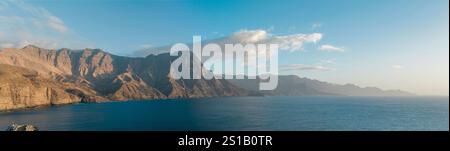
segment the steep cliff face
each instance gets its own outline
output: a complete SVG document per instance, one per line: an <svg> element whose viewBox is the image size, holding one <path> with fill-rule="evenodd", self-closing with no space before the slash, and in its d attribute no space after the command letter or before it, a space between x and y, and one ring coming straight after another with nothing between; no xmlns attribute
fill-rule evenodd
<svg viewBox="0 0 450 151"><path fill-rule="evenodd" d="M22 108L43 105L62 104L84 102L94 102L110 100L150 99L171 98L209 97L220 96L239 96L248 95L247 91L237 87L225 80L220 80L216 79L208 80L200 79L196 80L184 79L177 80L173 79L169 76L170 63L176 58L172 57L167 54L163 54L156 56L152 55L145 58L132 58L112 55L99 49L69 50L70 49L51 50L40 48L31 45L20 49L9 49L0 51L0 110Z"/></svg>
<svg viewBox="0 0 450 151"><path fill-rule="evenodd" d="M45 78L42 78L37 72L25 68L12 66L3 64L0 64L0 110L6 110L37 106L46 105L53 105L74 103L83 102L89 102L91 98L99 101L104 99L104 98L96 96L95 93L87 88L79 87L75 85L51 81Z"/></svg>

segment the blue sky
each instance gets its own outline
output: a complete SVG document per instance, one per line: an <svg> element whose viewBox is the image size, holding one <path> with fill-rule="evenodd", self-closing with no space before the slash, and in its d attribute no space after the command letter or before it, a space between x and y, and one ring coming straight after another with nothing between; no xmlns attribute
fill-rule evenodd
<svg viewBox="0 0 450 151"><path fill-rule="evenodd" d="M352 83L362 86L376 86L385 89L400 89L426 95L448 95L449 63L449 5L449 0L295 0L289 1L249 0L239 1L235 0L219 1L189 0L44 0L23 0L27 7L39 8L45 11L44 16L54 16L58 18L50 27L58 31L42 33L43 29L36 33L37 30L26 27L27 34L34 35L41 34L40 39L50 39L53 47L98 47L115 54L126 55L144 47L155 47L168 45L179 42L190 42L193 35L200 35L205 39L215 39L228 36L243 30L262 30L273 36L320 33L324 36L317 43L305 43L301 51L280 51L280 65L303 65L297 70L287 72L283 74L296 74L302 76L341 84ZM3 17L4 22L0 24L0 42L7 40L9 28L22 24L12 21L5 23L9 18ZM0 16L13 16L22 12L16 9L10 10L3 8L9 6L0 4ZM335 50L328 47L327 51L319 50L323 46L332 46ZM49 38L48 33L62 38ZM12 0L11 4L23 2ZM13 37L19 40L25 36ZM42 41L30 40L37 43ZM57 39L64 39L63 43ZM26 16L27 12L20 15ZM57 34L62 31L62 35Z"/></svg>

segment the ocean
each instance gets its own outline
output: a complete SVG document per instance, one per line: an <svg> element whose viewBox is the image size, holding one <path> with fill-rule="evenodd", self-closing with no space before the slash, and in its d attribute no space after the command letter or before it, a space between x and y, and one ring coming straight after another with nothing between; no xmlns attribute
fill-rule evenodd
<svg viewBox="0 0 450 151"><path fill-rule="evenodd" d="M329 97L233 97L198 99L148 100L83 104L76 104L53 107L43 107L7 112L0 112L0 130L4 130L13 122L20 124L31 124L37 126L40 130L51 131L185 131L189 130L196 131L307 131L434 131L449 131L449 97L341 97L331 96Z"/></svg>

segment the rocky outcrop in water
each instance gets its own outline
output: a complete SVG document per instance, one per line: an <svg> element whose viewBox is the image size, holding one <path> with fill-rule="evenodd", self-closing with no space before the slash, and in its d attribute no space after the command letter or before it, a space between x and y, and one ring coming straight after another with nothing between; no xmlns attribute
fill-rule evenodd
<svg viewBox="0 0 450 151"><path fill-rule="evenodd" d="M20 125L13 123L13 124L9 126L6 130L7 131L39 131L39 130L36 126L30 125L26 124L28 125Z"/></svg>

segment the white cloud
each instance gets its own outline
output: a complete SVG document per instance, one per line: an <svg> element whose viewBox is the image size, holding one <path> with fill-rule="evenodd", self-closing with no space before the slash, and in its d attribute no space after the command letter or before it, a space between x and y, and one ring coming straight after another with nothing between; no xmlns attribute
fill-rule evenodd
<svg viewBox="0 0 450 151"><path fill-rule="evenodd" d="M327 67L320 65L312 65L296 64L291 64L289 65L281 66L280 69L281 72L292 71L300 71L304 70L309 71L334 71L335 69Z"/></svg>
<svg viewBox="0 0 450 151"><path fill-rule="evenodd" d="M315 43L321 40L322 36L322 33L304 34L279 35L274 35L270 33L266 30L259 29L255 30L248 30L244 29L237 32L228 37L221 39L213 41L215 43L224 44L222 43L239 44L237 43L245 44L249 43L260 44L278 44L281 51L282 50L286 50L293 51L302 50L304 43Z"/></svg>
<svg viewBox="0 0 450 151"><path fill-rule="evenodd" d="M279 44L280 48L280 49L293 51L300 50L303 48L303 43L313 42L313 43L317 42L322 39L322 34L318 33L309 34L301 34L283 35L275 36L269 33L265 30L241 30L241 31L234 33L230 38L231 40L236 42L239 43L260 43L275 44Z"/></svg>
<svg viewBox="0 0 450 151"><path fill-rule="evenodd" d="M211 40L207 42L203 42L202 45L205 45L209 43L213 43L217 44L221 46L223 51L225 44L279 44L279 50L290 51L296 51L303 50L304 43L315 43L321 40L323 34L320 33L304 34L277 35L270 33L269 30L258 29L252 30L243 29L236 32L228 36L219 39ZM165 47L152 48L138 51L133 55L139 56L153 54L158 54L168 52L172 46L163 46ZM256 54L255 51L250 50L250 53Z"/></svg>
<svg viewBox="0 0 450 151"><path fill-rule="evenodd" d="M236 32L229 38L235 40L242 43L255 43L260 42L264 40L268 39L269 35L270 36L266 30L243 30Z"/></svg>
<svg viewBox="0 0 450 151"><path fill-rule="evenodd" d="M31 44L46 48L56 48L60 47L77 48L82 48L85 46L85 42L68 28L62 20L45 9L41 7L29 4L21 0L2 0L0 3L0 34L1 32L0 41L3 47L14 47L18 48L28 44Z"/></svg>
<svg viewBox="0 0 450 151"><path fill-rule="evenodd" d="M402 65L392 65L392 68L397 69L403 69L405 67Z"/></svg>
<svg viewBox="0 0 450 151"><path fill-rule="evenodd" d="M337 47L332 45L326 44L325 45L321 45L319 48L319 50L323 51L332 52L342 52L346 50L343 48Z"/></svg>

